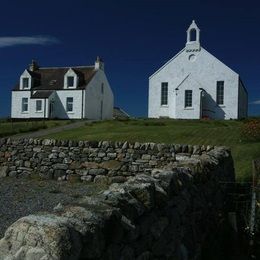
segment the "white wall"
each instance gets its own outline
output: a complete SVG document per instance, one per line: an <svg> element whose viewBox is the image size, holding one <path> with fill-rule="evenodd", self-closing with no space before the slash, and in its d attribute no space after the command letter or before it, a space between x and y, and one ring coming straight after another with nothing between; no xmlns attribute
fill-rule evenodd
<svg viewBox="0 0 260 260"><path fill-rule="evenodd" d="M181 95L184 93L183 89L194 89L195 86L205 89L208 94L208 100L207 104L209 111L209 116L212 118L234 119L238 117L238 74L233 71L203 48L199 51L193 52L186 52L185 48L172 59L151 76L149 80L149 95L148 116L153 117L168 116L172 118L182 118L183 114L187 118L197 118L197 112L194 114L192 113L196 111L190 111L192 115L188 115L184 107L184 96L176 96L175 88L180 87ZM224 80L224 105L219 107L216 103L216 82ZM168 82L168 107L163 107L160 105L161 93L161 82ZM198 97L199 91L193 94L194 102ZM177 103L178 108L175 110L175 98ZM200 103L198 102L193 105L199 107Z"/></svg>
<svg viewBox="0 0 260 260"><path fill-rule="evenodd" d="M12 91L11 111L11 117L14 118L30 118L30 108L31 110L30 101L30 91ZM28 112L22 112L22 98L28 98Z"/></svg>
<svg viewBox="0 0 260 260"><path fill-rule="evenodd" d="M86 98L85 113L85 117L89 119L94 119L98 120L103 119L112 119L113 115L114 100L113 93L110 86L105 74L100 68L96 73L92 80L89 83L86 88ZM101 87L103 82L104 84L104 92L102 95L101 91ZM103 107L102 112L103 110L102 116L101 113L101 101L103 101Z"/></svg>
<svg viewBox="0 0 260 260"><path fill-rule="evenodd" d="M84 98L84 90L58 90L55 95L54 98L54 117L56 117L62 119L81 119L82 117L82 101ZM73 97L73 111L71 112L67 112L66 109L66 103L67 97Z"/></svg>
<svg viewBox="0 0 260 260"><path fill-rule="evenodd" d="M47 119L48 115L48 100L40 99L30 99L31 93L30 95L30 91L13 91L12 94L11 118L44 118L44 105L45 107L45 116ZM22 112L22 98L28 98L28 112ZM40 112L36 112L36 100L42 100L42 111Z"/></svg>
<svg viewBox="0 0 260 260"><path fill-rule="evenodd" d="M200 97L201 93L200 86L196 80L190 76L180 85L179 84L178 90L175 90L174 92L176 96L176 107L175 118L182 119L200 119ZM192 107L189 107L185 108L185 90L192 90Z"/></svg>

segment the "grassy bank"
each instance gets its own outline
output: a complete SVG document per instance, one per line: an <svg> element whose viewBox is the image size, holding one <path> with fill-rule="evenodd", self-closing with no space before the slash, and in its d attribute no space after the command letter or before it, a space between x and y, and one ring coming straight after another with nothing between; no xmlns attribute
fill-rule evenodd
<svg viewBox="0 0 260 260"><path fill-rule="evenodd" d="M92 123L82 127L47 136L48 138L63 139L86 140L96 140L127 141L175 143L189 144L222 145L231 147L236 169L237 179L245 181L251 179L251 161L255 158L260 158L260 142L243 142L240 137L240 128L243 123L238 121L225 121L171 120L144 120L140 119L141 120L115 121L108 121Z"/></svg>
<svg viewBox="0 0 260 260"><path fill-rule="evenodd" d="M50 128L63 125L68 124L71 122L67 120L60 120L40 121L29 120L13 122L6 120L0 120L0 138L3 137L21 133L32 132L39 130L44 129Z"/></svg>

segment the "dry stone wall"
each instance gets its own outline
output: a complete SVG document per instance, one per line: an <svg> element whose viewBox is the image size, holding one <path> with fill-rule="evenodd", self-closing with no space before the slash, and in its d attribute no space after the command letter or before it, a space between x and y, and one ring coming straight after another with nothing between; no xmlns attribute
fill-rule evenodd
<svg viewBox="0 0 260 260"><path fill-rule="evenodd" d="M133 176L137 173L144 172L150 172L155 168L160 168L167 165L172 164L183 159L195 159L200 155L215 148L212 146L198 146L173 144L169 145L164 144L146 143L113 142L103 141L98 142L92 141L65 141L45 139L46 140L24 139L18 140L4 139L0 139L0 175L5 176L20 177L38 174L43 178L65 180L72 178L76 175L83 181L99 181L109 179L109 181L120 180L124 181L126 177ZM98 176L105 176L101 177L95 178Z"/></svg>
<svg viewBox="0 0 260 260"><path fill-rule="evenodd" d="M2 173L13 176L26 176L40 170L42 176L58 178L56 170L62 170L61 177L81 176L82 181L88 176L96 182L106 180L110 185L103 191L93 196L80 199L76 205L66 206L58 205L52 212L35 214L21 218L8 228L4 237L0 241L0 259L7 260L33 260L112 259L136 259L140 260L151 259L199 259L201 247L208 234L217 227L221 216L223 216L226 191L221 182L226 181L234 181L234 173L233 162L229 149L221 147L153 144L96 142L60 142L53 140L21 140L17 142L5 139L1 142L1 161ZM51 174L41 170L43 166L47 167Z"/></svg>

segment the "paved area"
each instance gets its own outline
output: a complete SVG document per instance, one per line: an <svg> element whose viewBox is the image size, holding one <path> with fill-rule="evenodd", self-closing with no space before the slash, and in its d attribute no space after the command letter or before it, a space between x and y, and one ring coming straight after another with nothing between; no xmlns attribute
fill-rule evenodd
<svg viewBox="0 0 260 260"><path fill-rule="evenodd" d="M17 134L9 137L12 139L31 138L38 138L47 135L57 133L63 131L77 128L83 126L87 123L89 123L94 122L90 120L86 121L85 120L83 121L79 121L66 125L55 127L47 129L40 130L38 131L25 133L21 134Z"/></svg>

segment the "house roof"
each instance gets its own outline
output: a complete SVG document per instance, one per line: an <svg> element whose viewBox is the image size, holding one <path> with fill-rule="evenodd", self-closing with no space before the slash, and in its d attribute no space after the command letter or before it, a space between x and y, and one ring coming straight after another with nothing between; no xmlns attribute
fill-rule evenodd
<svg viewBox="0 0 260 260"><path fill-rule="evenodd" d="M51 68L53 67L45 68L40 68L34 71L33 72L28 70L28 71L34 80L33 86L32 86L31 90L59 90L64 89L64 76L69 69L72 69L77 75L79 79L77 89L84 89L86 85L90 82L94 75L95 75L96 71L94 66L83 66L81 67L59 67ZM20 90L19 88L19 84L17 84L14 88L13 90L16 91Z"/></svg>
<svg viewBox="0 0 260 260"><path fill-rule="evenodd" d="M116 118L129 118L130 116L122 109L118 107L114 107L113 110L113 117Z"/></svg>

